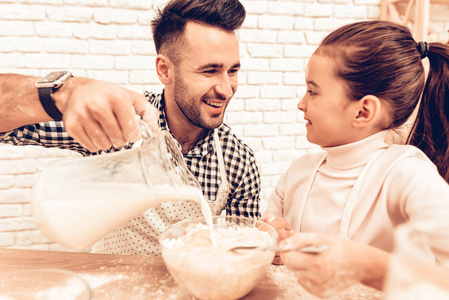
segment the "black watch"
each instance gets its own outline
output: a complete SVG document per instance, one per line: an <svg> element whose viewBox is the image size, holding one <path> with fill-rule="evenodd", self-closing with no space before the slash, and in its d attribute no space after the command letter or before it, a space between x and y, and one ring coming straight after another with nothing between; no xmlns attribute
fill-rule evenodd
<svg viewBox="0 0 449 300"><path fill-rule="evenodd" d="M52 97L52 93L62 86L72 75L69 71L58 71L50 73L44 77L39 79L35 84L38 90L39 99L44 109L49 116L55 120L62 120L62 115L56 106Z"/></svg>

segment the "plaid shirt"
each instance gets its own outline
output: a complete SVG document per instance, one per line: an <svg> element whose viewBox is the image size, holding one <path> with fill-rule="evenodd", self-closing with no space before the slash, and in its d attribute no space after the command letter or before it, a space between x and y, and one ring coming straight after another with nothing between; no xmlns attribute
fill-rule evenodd
<svg viewBox="0 0 449 300"><path fill-rule="evenodd" d="M192 209L192 205L174 201L173 202L163 203L149 210L115 230L94 246L94 252L125 254L159 254L160 250L157 239L160 233L174 223L186 218L201 216L199 208ZM259 207L260 177L252 150L232 133L230 129L225 123L217 129L223 151L223 155L227 176L231 189L226 207L226 214L256 218L260 217ZM0 135L0 142L18 145L35 145L73 150L85 156L99 154L103 151L93 153L82 147L67 135L60 120L30 125L27 125ZM218 164L218 160L213 138L213 130L202 140L184 156L187 165L202 187L205 198L211 201L215 201L221 179ZM145 96L159 111L159 127L169 130L164 111L164 100L161 94L145 92ZM122 149L112 148L103 152L112 152Z"/></svg>

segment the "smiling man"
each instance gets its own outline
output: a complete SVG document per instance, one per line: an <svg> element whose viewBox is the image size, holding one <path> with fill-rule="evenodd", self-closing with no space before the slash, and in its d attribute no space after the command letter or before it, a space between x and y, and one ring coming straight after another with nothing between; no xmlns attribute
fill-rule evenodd
<svg viewBox="0 0 449 300"><path fill-rule="evenodd" d="M240 65L238 40L235 32L242 24L246 15L243 5L237 0L172 0L161 10L152 22L153 36L157 52L156 65L157 74L164 87L163 94L145 92L145 96L159 112L158 124L161 129L169 130L179 143L187 165L201 185L205 199L209 201L213 214L219 215L225 210L227 215L246 216L256 218L260 216L259 208L260 178L252 150L232 133L229 127L223 121L226 108L237 90ZM191 201L175 201L160 204L148 210L110 233L93 247L92 251L101 253L158 255L160 251L158 237L170 225L183 219L202 216L200 208ZM62 121L49 123L28 125L0 135L0 141L22 145L29 144L45 144L32 139L53 139L48 145L64 148L66 143L70 140L70 148L87 155L96 154L81 146L75 147L72 139L56 139L53 135L44 132L63 132ZM40 134L31 134L38 130Z"/></svg>

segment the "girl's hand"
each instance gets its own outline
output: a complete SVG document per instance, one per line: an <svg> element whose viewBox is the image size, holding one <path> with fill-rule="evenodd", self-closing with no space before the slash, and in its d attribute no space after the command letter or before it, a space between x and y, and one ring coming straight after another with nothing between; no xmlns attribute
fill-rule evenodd
<svg viewBox="0 0 449 300"><path fill-rule="evenodd" d="M319 254L308 254L297 251L289 251L281 253L282 262L296 275L298 283L307 291L319 297L329 297L358 282L364 283L380 289L388 264L388 254L378 249L365 245L359 244L335 235L307 233L297 233L292 236L280 242L280 248L284 250L310 245L323 244L329 246L325 251Z"/></svg>
<svg viewBox="0 0 449 300"><path fill-rule="evenodd" d="M278 235L278 240L280 241L284 239L289 237L294 234L294 230L293 232L292 227L284 218L279 217L275 217L275 215L271 213L269 213L261 220L264 222L269 224L270 225L277 231ZM279 252L276 252L275 256L273 260L272 264L279 265L283 265L282 260Z"/></svg>

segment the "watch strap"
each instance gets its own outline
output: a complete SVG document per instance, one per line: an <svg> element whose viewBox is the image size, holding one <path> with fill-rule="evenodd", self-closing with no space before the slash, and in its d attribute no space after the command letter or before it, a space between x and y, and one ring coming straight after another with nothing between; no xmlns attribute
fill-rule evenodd
<svg viewBox="0 0 449 300"><path fill-rule="evenodd" d="M56 106L54 101L52 97L53 87L42 87L38 88L39 99L44 109L48 115L52 118L57 121L62 120L62 115L58 108Z"/></svg>

